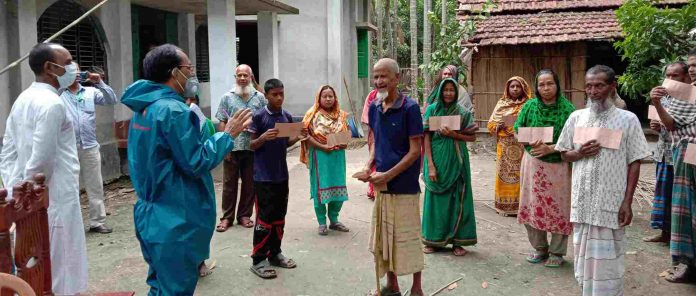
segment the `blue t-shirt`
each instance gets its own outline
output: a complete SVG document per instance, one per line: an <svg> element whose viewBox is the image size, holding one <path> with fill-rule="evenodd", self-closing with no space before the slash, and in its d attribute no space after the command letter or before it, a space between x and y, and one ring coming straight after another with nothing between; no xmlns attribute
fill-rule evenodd
<svg viewBox="0 0 696 296"><path fill-rule="evenodd" d="M266 142L254 151L254 181L261 182L272 182L276 183L288 180L288 171L286 159L289 138L285 137ZM292 115L284 110L273 112L267 106L254 112L249 129L250 133L255 134L259 137L268 130L274 128L276 123L293 123Z"/></svg>
<svg viewBox="0 0 696 296"><path fill-rule="evenodd" d="M419 106L415 101L405 95L401 94L393 106L383 113L382 100L377 100L369 107L369 125L373 132L375 141L375 159L377 172L385 172L392 168L405 157L410 148L410 137L423 136L423 124ZM418 179L420 172L420 155L418 160L414 161L413 164L387 184L387 193L396 194L415 194L420 192Z"/></svg>

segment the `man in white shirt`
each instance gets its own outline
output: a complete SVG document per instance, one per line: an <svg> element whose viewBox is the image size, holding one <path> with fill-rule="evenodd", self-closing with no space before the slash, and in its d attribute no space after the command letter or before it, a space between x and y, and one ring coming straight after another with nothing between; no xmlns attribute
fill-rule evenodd
<svg viewBox="0 0 696 296"><path fill-rule="evenodd" d="M0 171L4 182L8 188L20 181L32 178L36 174L41 173L46 175L49 193L48 222L49 226L52 286L54 295L73 295L87 291L87 261L85 237L79 200L79 164L74 131L72 122L66 113L66 109L58 94L58 90L67 88L75 80L77 69L68 50L58 44L40 43L33 48L29 56L29 64L35 75L35 82L20 94L14 104L7 120L2 150L0 154Z"/></svg>

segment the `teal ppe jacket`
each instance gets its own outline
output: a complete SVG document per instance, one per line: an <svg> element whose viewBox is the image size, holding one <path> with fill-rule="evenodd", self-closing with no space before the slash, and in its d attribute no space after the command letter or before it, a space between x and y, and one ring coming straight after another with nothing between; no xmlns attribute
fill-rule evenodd
<svg viewBox="0 0 696 296"><path fill-rule="evenodd" d="M134 112L129 126L128 143L128 158L131 180L138 198L134 208L136 234L141 243L145 259L158 274L167 273L166 269L179 267L178 261L183 260L196 266L209 257L209 244L213 234L216 220L215 194L213 181L210 171L218 165L233 148L233 138L226 133L216 133L210 136L201 132L199 120L184 102L183 98L171 88L165 85L146 80L139 80L128 87L120 101Z"/></svg>

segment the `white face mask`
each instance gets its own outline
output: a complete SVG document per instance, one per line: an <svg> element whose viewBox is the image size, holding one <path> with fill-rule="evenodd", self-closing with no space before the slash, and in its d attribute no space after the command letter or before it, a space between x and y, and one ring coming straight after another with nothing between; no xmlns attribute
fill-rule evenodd
<svg viewBox="0 0 696 296"><path fill-rule="evenodd" d="M65 69L65 73L63 75L59 76L55 74L52 74L57 78L59 85L59 89L64 89L73 84L73 83L76 79L77 71L78 73L77 64L73 63L70 64L65 66L62 66L51 62L51 64L62 68Z"/></svg>

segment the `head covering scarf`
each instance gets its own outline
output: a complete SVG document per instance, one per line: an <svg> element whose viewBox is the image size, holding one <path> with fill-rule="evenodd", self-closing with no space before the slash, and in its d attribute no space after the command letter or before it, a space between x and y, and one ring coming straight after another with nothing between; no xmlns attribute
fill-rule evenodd
<svg viewBox="0 0 696 296"><path fill-rule="evenodd" d="M465 142L442 136L438 133L432 133L431 142L432 153L434 158L433 162L438 170L438 182L433 182L428 178L424 178L424 182L428 190L439 193L447 190L456 183L459 178L464 176L465 172L463 159L468 157L468 153ZM461 128L464 129L473 125L473 119L472 114L456 102L458 95L458 84L453 78L446 78L440 84L437 90L437 101L433 104L428 106L423 117L425 130L429 128L429 119L433 116L442 116L461 115ZM443 97L443 92L444 86L449 83L454 85L455 91L455 100L449 104L445 104ZM428 176L428 166L424 161L424 176Z"/></svg>
<svg viewBox="0 0 696 296"><path fill-rule="evenodd" d="M459 83L457 81L458 81L459 73L457 66L453 65L450 64L442 68L438 73L436 84L441 86L442 84L443 78L444 80L443 74L445 70L449 70L452 74L452 78L449 78L455 80L455 82L457 82L457 87L459 87ZM432 104L436 102L438 97L437 96L439 90L439 86L438 88L432 90L426 101L428 105Z"/></svg>
<svg viewBox="0 0 696 296"><path fill-rule="evenodd" d="M321 107L321 94L324 90L329 89L333 91L336 95L334 88L328 85L322 85L316 95L314 104L306 113L302 121L304 125L309 131L309 136L313 137L315 140L323 144L327 143L327 136L333 133L337 133L348 129L347 118L348 114L340 109L337 96L334 104L330 110L326 110ZM308 158L309 148L306 141L303 141L301 147L300 161L306 165L308 162Z"/></svg>
<svg viewBox="0 0 696 296"><path fill-rule="evenodd" d="M514 76L509 79L506 83L503 95L498 102L490 118L489 122L498 123L503 122L503 115L511 115L517 113L520 109L523 104L527 102L527 100L531 98L533 93L528 83L523 78L518 76ZM510 84L514 81L517 81L522 87L523 94L519 100L516 100L510 96L509 91Z"/></svg>
<svg viewBox="0 0 696 296"><path fill-rule="evenodd" d="M551 126L554 128L553 135L553 144L557 142L566 121L571 113L575 111L574 105L566 99L561 90L558 77L554 72L543 70L537 74L535 84L535 91L536 97L527 101L523 106L519 114L513 130L517 132L520 127L547 127ZM545 74L552 74L557 85L557 99L555 103L550 105L545 104L541 99L538 89L538 77ZM556 152L538 159L546 162L554 163L562 161L560 153ZM531 150L531 146L525 144L525 148L529 153Z"/></svg>

